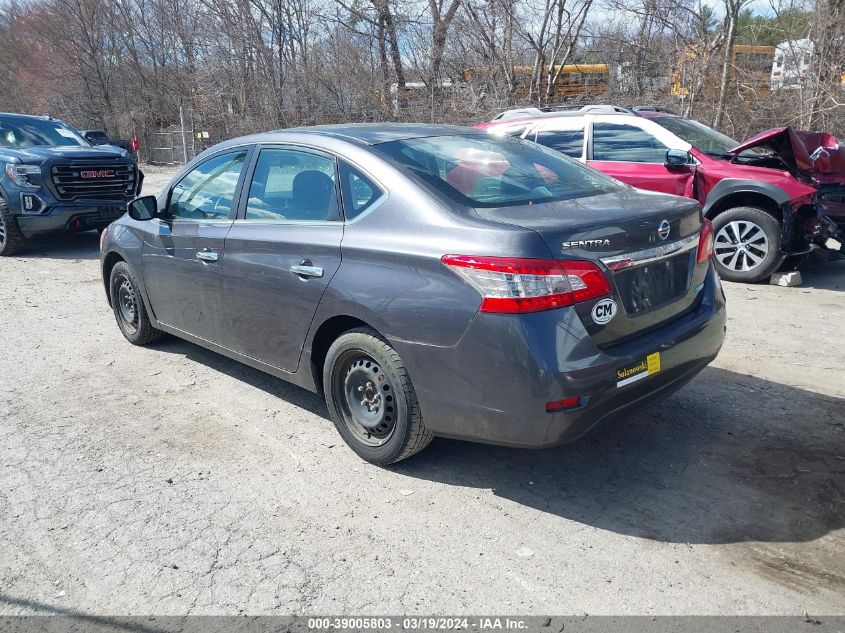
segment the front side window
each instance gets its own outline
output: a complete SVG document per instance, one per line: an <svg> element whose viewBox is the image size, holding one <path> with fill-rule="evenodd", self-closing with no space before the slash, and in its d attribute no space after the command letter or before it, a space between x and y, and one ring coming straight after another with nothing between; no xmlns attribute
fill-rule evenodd
<svg viewBox="0 0 845 633"><path fill-rule="evenodd" d="M0 147L25 148L36 146L87 146L88 144L82 137L73 130L60 122L48 119L13 117L0 117Z"/></svg>
<svg viewBox="0 0 845 633"><path fill-rule="evenodd" d="M593 125L593 160L602 161L652 163L664 164L668 147L652 135L636 126L624 124L596 122Z"/></svg>
<svg viewBox="0 0 845 633"><path fill-rule="evenodd" d="M695 120L678 117L660 117L654 121L700 151L713 156L730 156L730 150L739 145L739 142Z"/></svg>
<svg viewBox="0 0 845 633"><path fill-rule="evenodd" d="M340 172L343 200L344 213L346 220L350 220L360 215L375 204L384 193L371 179L354 167L341 160L340 167Z"/></svg>
<svg viewBox="0 0 845 633"><path fill-rule="evenodd" d="M537 133L536 142L574 158L581 158L583 153L584 127L579 129L569 130L542 130Z"/></svg>
<svg viewBox="0 0 845 633"><path fill-rule="evenodd" d="M237 186L247 153L246 150L219 155L205 162L193 169L172 189L167 210L169 218L180 219L204 219L217 220L229 218L234 206Z"/></svg>
<svg viewBox="0 0 845 633"><path fill-rule="evenodd" d="M301 151L284 149L264 149L260 153L250 187L245 218L249 220L280 221L339 221L340 217L336 191L334 159Z"/></svg>
<svg viewBox="0 0 845 633"><path fill-rule="evenodd" d="M379 152L430 187L439 191L458 203L473 207L494 207L523 205L597 195L619 189L622 185L597 171L534 143L510 137L456 135L411 139L389 142L375 146Z"/></svg>

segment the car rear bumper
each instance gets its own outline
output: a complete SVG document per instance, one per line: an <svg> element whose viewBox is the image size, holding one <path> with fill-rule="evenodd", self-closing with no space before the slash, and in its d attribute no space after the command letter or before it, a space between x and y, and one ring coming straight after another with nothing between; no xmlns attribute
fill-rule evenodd
<svg viewBox="0 0 845 633"><path fill-rule="evenodd" d="M126 202L118 202L77 203L73 204L61 203L48 208L46 212L41 214L25 214L17 216L18 225L25 237L29 238L44 234L60 232L75 232L102 228L123 215L126 209Z"/></svg>
<svg viewBox="0 0 845 633"><path fill-rule="evenodd" d="M624 343L598 349L586 332L575 310L567 308L521 316L479 314L456 347L434 349L398 341L394 342L407 365L417 393L426 425L435 435L522 447L546 447L574 440L599 423L626 416L677 391L716 357L725 337L725 301L719 280L711 266L695 308L665 326ZM660 355L660 371L634 382L618 386L617 369L634 365L657 351ZM545 404L577 396L582 400L578 409L548 413Z"/></svg>

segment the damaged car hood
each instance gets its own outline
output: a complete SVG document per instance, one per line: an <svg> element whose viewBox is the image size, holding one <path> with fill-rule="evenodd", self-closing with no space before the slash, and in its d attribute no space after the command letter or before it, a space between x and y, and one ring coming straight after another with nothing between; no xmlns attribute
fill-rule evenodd
<svg viewBox="0 0 845 633"><path fill-rule="evenodd" d="M763 149L774 153L781 158L790 170L802 172L822 183L845 182L845 148L832 134L821 132L795 131L790 127L781 127L765 131L748 139L729 151L736 155L751 149Z"/></svg>

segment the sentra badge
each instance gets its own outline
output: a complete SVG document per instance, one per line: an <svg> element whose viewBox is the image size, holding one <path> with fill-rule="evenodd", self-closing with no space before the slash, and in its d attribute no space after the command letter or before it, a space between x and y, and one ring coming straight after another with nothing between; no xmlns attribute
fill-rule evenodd
<svg viewBox="0 0 845 633"><path fill-rule="evenodd" d="M576 248L587 249L608 248L610 245L610 239L593 239L591 240L587 240L565 241L561 243L561 250Z"/></svg>

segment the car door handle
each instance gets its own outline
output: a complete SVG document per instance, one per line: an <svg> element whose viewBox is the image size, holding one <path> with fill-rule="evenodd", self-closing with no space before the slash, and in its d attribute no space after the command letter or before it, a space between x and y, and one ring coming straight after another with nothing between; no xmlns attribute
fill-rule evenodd
<svg viewBox="0 0 845 633"><path fill-rule="evenodd" d="M196 253L196 257L201 260L207 262L218 262L218 253L209 251L208 250L204 250Z"/></svg>
<svg viewBox="0 0 845 633"><path fill-rule="evenodd" d="M294 265L290 266L290 270L297 275L303 277L322 277L324 273L323 268L304 264Z"/></svg>

